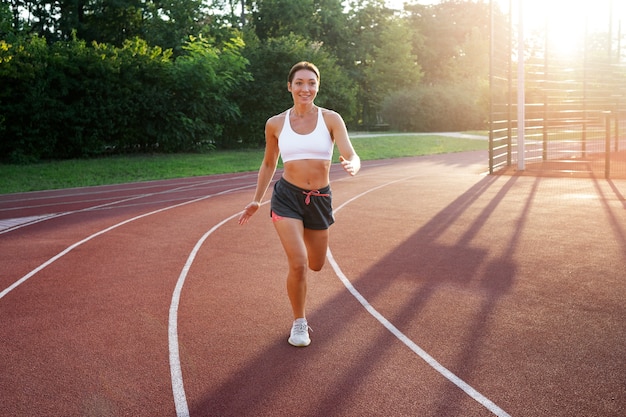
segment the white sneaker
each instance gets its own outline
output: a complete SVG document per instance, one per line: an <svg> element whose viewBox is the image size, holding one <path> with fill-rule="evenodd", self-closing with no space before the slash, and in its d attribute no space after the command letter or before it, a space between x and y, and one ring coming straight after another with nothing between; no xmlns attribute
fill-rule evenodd
<svg viewBox="0 0 626 417"><path fill-rule="evenodd" d="M308 346L311 342L308 331L309 327L307 321L303 318L299 318L294 321L292 327L289 339L288 340L289 344L298 347L304 347Z"/></svg>

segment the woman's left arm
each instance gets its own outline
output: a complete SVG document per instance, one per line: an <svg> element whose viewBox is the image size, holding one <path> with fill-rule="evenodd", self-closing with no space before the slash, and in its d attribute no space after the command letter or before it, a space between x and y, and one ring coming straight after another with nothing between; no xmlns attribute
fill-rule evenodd
<svg viewBox="0 0 626 417"><path fill-rule="evenodd" d="M347 173L353 176L357 174L361 166L360 158L355 151L349 138L345 123L342 117L337 113L333 111L327 111L325 121L332 137L336 144L340 154L340 162Z"/></svg>

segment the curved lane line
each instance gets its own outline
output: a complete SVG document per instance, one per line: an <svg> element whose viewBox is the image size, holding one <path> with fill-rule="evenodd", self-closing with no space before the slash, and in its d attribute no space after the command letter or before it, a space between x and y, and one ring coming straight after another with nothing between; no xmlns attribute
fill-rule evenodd
<svg viewBox="0 0 626 417"><path fill-rule="evenodd" d="M464 381L442 365L398 329L373 307L361 293L359 293L342 271L328 247L327 252L327 257L331 265L337 276L350 293L355 297L364 308L390 332L434 369L443 376L462 390L472 398L498 417L512 417L494 403ZM371 192L386 186L413 178L414 176L390 182L370 189L348 200L334 210L335 213L353 201Z"/></svg>
<svg viewBox="0 0 626 417"><path fill-rule="evenodd" d="M218 193L205 196L181 203L156 210L125 220L93 234L71 245L21 278L5 289L0 294L0 300L13 290L25 282L33 276L74 249L91 240L99 236L126 224L145 217L189 204L204 200L212 197L221 195L247 188L253 187L255 185L253 184L226 190Z"/></svg>
<svg viewBox="0 0 626 417"><path fill-rule="evenodd" d="M199 239L189 256L182 270L175 288L169 310L168 338L171 378L173 395L177 417L189 417L190 415L184 387L180 357L177 323L181 292L190 269L198 252L208 237L220 227L241 214L241 212L237 212L214 226ZM383 316L358 292L343 273L328 247L327 254L328 260L336 274L351 294L362 304L364 308L398 339L444 377L453 383L480 404L499 417L512 417L491 401L442 365L405 335ZM402 182L419 175L415 175L389 182L369 189L365 192L359 194L348 200L334 210L335 213L353 201L371 192L395 183ZM262 205L269 204L269 200L262 203Z"/></svg>
<svg viewBox="0 0 626 417"><path fill-rule="evenodd" d="M217 182L209 180L197 183L189 184L171 189L152 193L148 193L136 195L110 202L88 207L82 209L47 215L32 221L19 224L13 227L9 227L0 231L0 235L6 233L41 222L68 215L107 208L114 208L113 206L132 201L144 198L178 192L202 186L215 184ZM61 204L73 204L77 202L87 202L98 201L96 200L77 200ZM19 207L17 208L12 208L9 210L17 210L29 207ZM234 177L234 179L244 178L245 176ZM194 200L190 200L190 202L197 201L195 198ZM34 207L42 207L40 206L31 206ZM6 211L10 209L2 209Z"/></svg>
<svg viewBox="0 0 626 417"><path fill-rule="evenodd" d="M182 178L167 180L140 181L132 183L127 183L104 185L78 187L63 189L20 192L11 194L0 195L0 203L19 203L31 201L39 201L56 200L64 198L84 197L121 192L141 191L140 195L149 194L157 194L165 191L149 192L145 190L153 188L174 187L165 189L175 192L180 189L189 188L211 184L216 184L226 182L230 184L233 179L242 179L253 175L242 173L239 175L229 176L225 178L212 178L216 176L210 174L204 177L194 177L195 182L189 182ZM51 203L45 203L13 208L8 208L0 209L0 211L7 211L16 209L38 207L51 205ZM44 194L46 195L33 196L33 194ZM76 193L66 192L68 191L79 191ZM179 182L173 182L177 180L183 180ZM167 184L162 184L165 182L172 182ZM94 201L100 200L94 197Z"/></svg>
<svg viewBox="0 0 626 417"><path fill-rule="evenodd" d="M209 236L224 224L240 215L243 212L238 212L223 220L214 226L199 239L190 254L179 276L172 298L169 311L168 335L170 367L172 388L176 412L177 417L189 417L189 411L184 388L180 358L177 323L178 317L178 310L182 289L189 271L201 247Z"/></svg>
<svg viewBox="0 0 626 417"><path fill-rule="evenodd" d="M190 417L184 386L180 356L177 324L178 316L178 309L180 302L180 296L189 271L199 250L209 236L220 227L229 221L239 216L242 212L240 211L223 220L208 231L199 239L190 254L180 274L172 296L169 312L168 337L170 367L173 397L175 404L176 413L177 417ZM268 204L272 200L267 200L260 205Z"/></svg>

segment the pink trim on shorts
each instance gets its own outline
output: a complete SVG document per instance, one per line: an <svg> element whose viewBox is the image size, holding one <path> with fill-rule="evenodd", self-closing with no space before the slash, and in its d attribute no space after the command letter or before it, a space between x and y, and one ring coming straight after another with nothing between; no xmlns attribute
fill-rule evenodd
<svg viewBox="0 0 626 417"><path fill-rule="evenodd" d="M284 219L284 217L277 215L272 209L271 213L271 217L273 222L279 221L283 219Z"/></svg>

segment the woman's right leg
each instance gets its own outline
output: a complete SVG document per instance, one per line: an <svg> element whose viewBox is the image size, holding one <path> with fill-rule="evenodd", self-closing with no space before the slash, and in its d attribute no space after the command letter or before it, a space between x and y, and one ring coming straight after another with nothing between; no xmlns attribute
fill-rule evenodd
<svg viewBox="0 0 626 417"><path fill-rule="evenodd" d="M290 218L282 218L273 222L288 259L289 269L287 279L287 291L294 317L294 319L302 318L306 318L305 313L307 286L306 276L307 272L307 249L304 239L304 228L301 220Z"/></svg>

